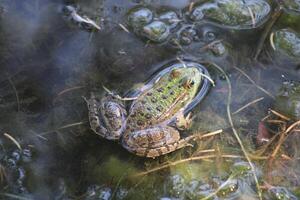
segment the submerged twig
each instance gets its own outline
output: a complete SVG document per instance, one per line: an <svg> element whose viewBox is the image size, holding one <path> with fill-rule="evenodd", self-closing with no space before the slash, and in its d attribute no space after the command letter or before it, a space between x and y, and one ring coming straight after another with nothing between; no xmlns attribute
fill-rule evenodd
<svg viewBox="0 0 300 200"><path fill-rule="evenodd" d="M231 114L233 114L234 115L240 112L250 106L254 104L263 100L265 98L263 97L256 99L248 103L240 108Z"/></svg>
<svg viewBox="0 0 300 200"><path fill-rule="evenodd" d="M272 109L269 109L270 112L279 117L287 121L288 121L292 120L288 117Z"/></svg>
<svg viewBox="0 0 300 200"><path fill-rule="evenodd" d="M168 163L157 167L153 168L150 170L133 175L133 177L135 177L147 175L154 172L159 171L163 169L183 163L191 161L204 160L206 159L219 157L226 158L243 158L243 156L237 155L223 154L225 155L213 155L197 156L184 159L173 162Z"/></svg>
<svg viewBox="0 0 300 200"><path fill-rule="evenodd" d="M88 122L86 121L82 121L84 122L80 122L69 124L66 125L53 130L48 131L40 133L39 135L38 133L38 136L42 136L47 134L50 133L65 129L70 128L76 126L82 125Z"/></svg>
<svg viewBox="0 0 300 200"><path fill-rule="evenodd" d="M233 66L233 68L237 70L243 75L255 86L260 90L266 94L273 99L275 99L275 97L269 92L257 84L256 83L253 79L242 70L237 67Z"/></svg>
<svg viewBox="0 0 300 200"><path fill-rule="evenodd" d="M249 12L251 17L253 29L256 25L256 20L253 12L251 8L252 7L247 6Z"/></svg>
<svg viewBox="0 0 300 200"><path fill-rule="evenodd" d="M199 136L200 139L213 136L217 135L223 132L222 128L221 130L220 128L219 130L207 133ZM196 132L195 134L197 134Z"/></svg>
<svg viewBox="0 0 300 200"><path fill-rule="evenodd" d="M270 161L272 161L276 156L280 149L280 148L284 142L287 136L293 129L299 125L300 125L300 120L298 120L288 127L285 131L280 134L280 137L278 142L273 152L270 157L271 158Z"/></svg>
<svg viewBox="0 0 300 200"><path fill-rule="evenodd" d="M13 82L9 76L8 79L8 80L14 92L16 97L17 104L18 108L17 106L18 111L20 111L20 104L18 92Z"/></svg>
<svg viewBox="0 0 300 200"><path fill-rule="evenodd" d="M64 94L72 91L80 89L85 88L85 86L73 86L75 87L68 88L63 90L57 94L57 95L53 100L53 102L56 102L59 97Z"/></svg>
<svg viewBox="0 0 300 200"><path fill-rule="evenodd" d="M271 17L271 18L264 31L261 37L255 54L254 59L257 60L263 48L263 46L267 37L273 26L282 13L283 10L281 5L279 5L275 10Z"/></svg>
<svg viewBox="0 0 300 200"><path fill-rule="evenodd" d="M287 134L297 126L300 125L300 120L295 122L286 129L285 134Z"/></svg>
<svg viewBox="0 0 300 200"><path fill-rule="evenodd" d="M7 178L6 172L4 166L0 164L0 183L3 183Z"/></svg>
<svg viewBox="0 0 300 200"><path fill-rule="evenodd" d="M22 150L21 146L17 140L13 137L7 133L2 134L9 139L17 146L19 150Z"/></svg>
<svg viewBox="0 0 300 200"><path fill-rule="evenodd" d="M85 86L76 86L69 88L65 89L57 94L57 96L60 96L68 92L79 89L85 88Z"/></svg>
<svg viewBox="0 0 300 200"><path fill-rule="evenodd" d="M118 24L125 32L130 33L130 31L122 24L120 23Z"/></svg>
<svg viewBox="0 0 300 200"><path fill-rule="evenodd" d="M25 196L20 196L15 194L5 193L0 193L0 197L1 196L7 197L11 199L24 200L33 200L31 198L23 197Z"/></svg>
<svg viewBox="0 0 300 200"><path fill-rule="evenodd" d="M188 11L191 12L192 12L193 8L194 8L195 2L193 1L189 4Z"/></svg>
<svg viewBox="0 0 300 200"><path fill-rule="evenodd" d="M273 49L273 50L277 50L276 49L274 42L274 33L273 31L270 35L270 44Z"/></svg>
<svg viewBox="0 0 300 200"><path fill-rule="evenodd" d="M203 150L197 151L197 154L204 153L211 153L217 151L214 149L207 149Z"/></svg>

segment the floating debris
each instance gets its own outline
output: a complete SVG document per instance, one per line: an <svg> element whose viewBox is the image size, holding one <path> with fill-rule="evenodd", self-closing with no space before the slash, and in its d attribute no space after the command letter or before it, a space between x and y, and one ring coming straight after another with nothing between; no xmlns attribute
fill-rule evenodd
<svg viewBox="0 0 300 200"><path fill-rule="evenodd" d="M69 6L65 6L63 10L65 13L68 19L72 21L74 23L78 25L78 26L82 28L90 31L95 30L101 30L101 28L97 23L86 16L84 15L82 16L77 13L77 9L75 7L68 5Z"/></svg>

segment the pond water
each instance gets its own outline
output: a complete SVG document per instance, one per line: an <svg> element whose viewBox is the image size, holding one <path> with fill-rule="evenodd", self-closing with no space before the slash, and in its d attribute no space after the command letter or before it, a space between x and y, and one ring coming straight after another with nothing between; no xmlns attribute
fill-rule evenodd
<svg viewBox="0 0 300 200"><path fill-rule="evenodd" d="M254 0L245 1L239 0L194 1L188 0L47 0L0 0L0 199L7 199L165 199L300 199L299 127L300 113L300 22L300 4L298 0L280 1ZM92 91L100 95L105 92L103 86L123 96L134 88L139 88L156 73L175 62L184 62L189 60L203 64L208 70L214 83L207 95L192 111L193 120L190 129L183 131L182 136L200 133L215 133L193 142L193 147L187 147L155 159L139 157L127 151L117 142L105 140L90 130L87 105L83 97L89 97ZM251 161L250 165L235 135L236 130ZM229 122L228 107L235 129ZM231 93L231 103L227 98ZM254 173L258 180L256 184Z"/></svg>

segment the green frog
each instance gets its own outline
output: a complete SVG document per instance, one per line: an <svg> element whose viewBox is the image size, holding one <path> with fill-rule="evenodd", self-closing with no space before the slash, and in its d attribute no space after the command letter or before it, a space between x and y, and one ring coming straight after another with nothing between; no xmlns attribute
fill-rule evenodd
<svg viewBox="0 0 300 200"><path fill-rule="evenodd" d="M126 97L131 100L128 110L122 101L114 94L108 93L100 99L97 99L93 93L87 102L89 110L89 117L91 129L99 135L107 139L114 140L120 140L122 146L129 151L139 156L156 158L155 157L169 153L181 148L191 145L190 141L195 140L200 135L192 135L185 138L180 138L180 130L185 129L189 126L191 119L190 111L198 104L208 91L210 85L208 72L204 66L195 62L177 62L161 71L142 87L135 90Z"/></svg>

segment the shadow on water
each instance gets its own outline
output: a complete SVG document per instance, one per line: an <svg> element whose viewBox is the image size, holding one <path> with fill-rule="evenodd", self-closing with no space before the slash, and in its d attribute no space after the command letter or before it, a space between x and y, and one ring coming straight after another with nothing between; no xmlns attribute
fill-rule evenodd
<svg viewBox="0 0 300 200"><path fill-rule="evenodd" d="M223 75L212 66L206 65L216 84L205 99L193 110L194 120L190 132L210 132L222 129L221 135L196 143L192 146L155 159L140 158L129 153L115 142L111 142L100 138L89 129L88 112L83 96L89 96L91 90L103 93L102 85L122 95L134 87L138 87L168 62L181 58L192 58L215 63L223 68L230 77L233 91L232 108L234 122L247 148L254 150L257 146L255 141L259 124L273 106L274 98L285 80L299 80L300 72L296 62L277 55L268 43L264 47L257 62L252 59L264 27L244 30L231 30L209 23L195 24L200 40L182 48L168 43L158 44L150 42L130 30L129 34L122 26L126 25L126 16L129 10L135 6L145 6L153 9L172 10L185 15L181 10L186 10L191 1L130 1L116 0L112 1L98 0L85 1L39 0L18 1L14 0L1 0L0 5L0 188L0 193L4 199L169 199L201 199L214 192L219 186L225 186L210 199L256 199L255 185L249 166L240 158L231 158L230 155L242 155L228 124L226 114L228 87ZM72 22L64 15L63 7L70 4L80 11L79 15L86 15L102 26L102 31L88 31ZM276 168L273 172L281 181L281 186L299 194L299 162L281 163L285 168L289 168L294 174L280 174L280 169ZM211 39L223 41L227 52L219 56L207 47ZM206 155L201 151L206 149L215 151L212 157L204 157L202 161L175 163L189 157ZM258 178L265 177L264 161L256 161ZM243 176L237 176L233 169L249 169L243 172ZM256 100L258 101L239 111L245 104ZM255 81L255 85L242 73L244 72ZM275 187L277 193L280 189L289 194L287 189ZM299 138L294 137L293 146L297 145ZM139 173L150 169L149 175ZM272 28L283 28L282 23ZM274 185L280 184L279 180L273 180ZM228 159L219 155L224 154L229 155ZM261 90L259 86L263 87L268 93ZM174 164L162 168L167 163ZM292 27L299 31L299 27ZM266 199L272 198L267 195Z"/></svg>

